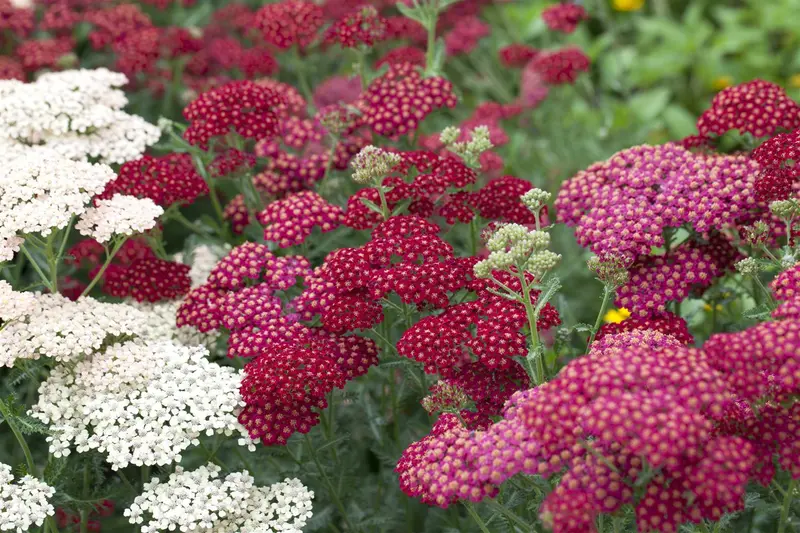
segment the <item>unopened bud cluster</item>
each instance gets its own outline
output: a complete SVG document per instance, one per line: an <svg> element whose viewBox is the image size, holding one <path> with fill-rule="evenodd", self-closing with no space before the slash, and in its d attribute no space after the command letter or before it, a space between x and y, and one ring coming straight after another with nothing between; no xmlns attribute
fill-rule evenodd
<svg viewBox="0 0 800 533"><path fill-rule="evenodd" d="M546 231L538 230L530 230L525 226L518 224L506 224L499 227L488 240L486 246L490 253L488 258L476 264L473 271L477 277L487 278L493 270L508 270L512 265L531 273L535 278L542 278L546 272L554 268L560 260L561 256L547 249L550 244L550 236Z"/></svg>
<svg viewBox="0 0 800 533"><path fill-rule="evenodd" d="M493 148L488 127L484 126L478 126L471 131L470 141L464 142L458 142L462 132L458 127L451 127L445 128L440 135L440 141L452 152L460 156L464 161L466 165L472 168L479 168L481 154Z"/></svg>
<svg viewBox="0 0 800 533"><path fill-rule="evenodd" d="M800 202L796 199L791 199L787 200L781 200L770 203L770 211L778 217L784 220L790 220L800 214Z"/></svg>
<svg viewBox="0 0 800 533"><path fill-rule="evenodd" d="M752 258L746 258L739 261L735 264L735 269L743 275L748 276L757 276L761 269L756 259Z"/></svg>
<svg viewBox="0 0 800 533"><path fill-rule="evenodd" d="M523 204L532 212L537 213L548 203L551 197L551 193L538 188L534 188L522 195L521 200Z"/></svg>
<svg viewBox="0 0 800 533"><path fill-rule="evenodd" d="M616 288L623 286L628 282L629 274L625 264L621 259L615 258L606 259L602 260L596 256L589 259L587 262L588 267L604 285Z"/></svg>
<svg viewBox="0 0 800 533"><path fill-rule="evenodd" d="M770 232L769 227L764 221L756 221L753 225L745 227L744 242L751 246L759 246L766 243L768 237Z"/></svg>
<svg viewBox="0 0 800 533"><path fill-rule="evenodd" d="M469 403L469 399L463 389L459 387L446 382L440 382L430 387L430 394L421 400L422 407L430 414L434 414L440 412L457 412L466 407Z"/></svg>
<svg viewBox="0 0 800 533"><path fill-rule="evenodd" d="M353 176L353 180L359 183L373 183L378 181L389 174L395 166L402 160L398 154L385 151L372 145L369 145L362 149L353 160L351 164L354 171Z"/></svg>

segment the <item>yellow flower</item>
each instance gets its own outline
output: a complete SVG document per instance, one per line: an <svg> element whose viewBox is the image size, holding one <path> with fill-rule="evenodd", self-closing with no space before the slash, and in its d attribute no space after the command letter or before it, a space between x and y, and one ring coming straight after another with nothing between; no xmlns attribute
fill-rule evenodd
<svg viewBox="0 0 800 533"><path fill-rule="evenodd" d="M710 312L712 311L712 307L710 304L706 303L705 305L704 303L704 309L706 312ZM716 310L718 311L722 311L723 308L722 305L718 304L716 306Z"/></svg>
<svg viewBox="0 0 800 533"><path fill-rule="evenodd" d="M726 88L731 86L733 83L733 78L728 75L720 76L713 80L712 85L713 89L719 91Z"/></svg>
<svg viewBox="0 0 800 533"><path fill-rule="evenodd" d="M792 75L789 79L789 85L795 88L800 88L800 73Z"/></svg>
<svg viewBox="0 0 800 533"><path fill-rule="evenodd" d="M620 308L618 309L609 309L604 316L604 321L607 323L618 323L622 322L626 319L632 315L629 310L625 308Z"/></svg>
<svg viewBox="0 0 800 533"><path fill-rule="evenodd" d="M641 10L640 9L644 6L645 0L613 0L613 6L615 10L628 12Z"/></svg>

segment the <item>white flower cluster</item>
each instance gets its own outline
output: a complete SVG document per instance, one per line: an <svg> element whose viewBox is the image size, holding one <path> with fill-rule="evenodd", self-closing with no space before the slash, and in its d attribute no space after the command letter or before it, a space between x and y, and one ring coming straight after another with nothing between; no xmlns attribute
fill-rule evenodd
<svg viewBox="0 0 800 533"><path fill-rule="evenodd" d="M159 333L152 328L152 319L144 312L124 304L103 303L86 296L74 302L58 294L15 293L9 295L4 289L0 294L0 298L21 302L16 307L14 320L4 325L0 330L0 366L12 366L17 359L36 359L49 356L60 362L73 361L91 354L110 342L114 342L123 336L151 338ZM32 300L22 294L32 295Z"/></svg>
<svg viewBox="0 0 800 533"><path fill-rule="evenodd" d="M22 242L21 235L27 233L40 233L45 236L49 235L53 228L65 228L74 216L84 213L88 202L116 177L114 171L106 165L67 160L45 148L33 147L23 150L12 150L8 158L0 168L0 251L0 260L10 260Z"/></svg>
<svg viewBox="0 0 800 533"><path fill-rule="evenodd" d="M34 313L38 306L35 293L14 291L12 286L4 280L0 280L0 321L7 322L19 319Z"/></svg>
<svg viewBox="0 0 800 533"><path fill-rule="evenodd" d="M192 326L177 327L176 320L177 311L181 304L180 300L169 301L154 303L138 302L131 300L127 304L143 312L147 322L147 338L155 340L173 340L185 346L204 346L212 351L220 335L220 331L214 330L204 334ZM0 292L0 302L2 302L2 292Z"/></svg>
<svg viewBox="0 0 800 533"><path fill-rule="evenodd" d="M14 531L21 533L28 531L33 525L41 526L46 518L54 513L54 507L48 502L55 493L55 489L28 474L15 483L11 466L0 463L0 531Z"/></svg>
<svg viewBox="0 0 800 533"><path fill-rule="evenodd" d="M212 533L300 533L311 513L313 494L298 479L289 479L264 488L255 486L253 478L246 472L229 473L225 478L220 478L220 467L210 464L188 472L180 467L163 483L156 479L145 485L143 493L123 512L132 524L142 524L142 533L155 533L161 531L194 531Z"/></svg>
<svg viewBox="0 0 800 533"><path fill-rule="evenodd" d="M35 82L25 83L14 80L0 80L0 135L8 142L26 145L45 145L68 159L81 160L93 158L105 163L121 163L140 157L147 147L158 141L160 134L158 127L122 110L128 100L120 88L128 82L124 75L102 68L93 70L84 69L42 74Z"/></svg>
<svg viewBox="0 0 800 533"><path fill-rule="evenodd" d="M229 367L222 367L206 359L208 352L204 347L188 347L165 341L132 342L114 345L79 362L72 368L62 365L54 368L48 379L39 387L39 401L31 410L31 415L49 425L55 433L48 438L51 453L57 457L69 455L71 445L75 445L78 453L94 449L105 453L113 469L123 468L129 465L164 465L181 460L181 452L190 446L199 444L198 438L201 434L212 435L216 433L243 435L245 430L238 422L237 416L244 404L239 394L242 374Z"/></svg>
<svg viewBox="0 0 800 533"><path fill-rule="evenodd" d="M149 198L141 199L131 196L116 194L111 199L99 200L96 207L88 208L76 225L76 229L82 234L103 243L109 241L113 235L130 235L143 232L154 227L157 219L163 214L164 210Z"/></svg>

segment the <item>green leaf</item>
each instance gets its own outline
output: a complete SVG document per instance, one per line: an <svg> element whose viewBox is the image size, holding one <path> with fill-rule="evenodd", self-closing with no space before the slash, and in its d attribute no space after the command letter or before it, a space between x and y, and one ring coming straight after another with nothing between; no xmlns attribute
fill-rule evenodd
<svg viewBox="0 0 800 533"><path fill-rule="evenodd" d="M412 7L407 5L402 2L398 2L395 6L402 15L421 24L425 27L425 17L422 11L419 7Z"/></svg>
<svg viewBox="0 0 800 533"><path fill-rule="evenodd" d="M21 414L15 417L15 422L20 430L24 434L42 434L47 435L51 434L49 427L40 421L26 414Z"/></svg>
<svg viewBox="0 0 800 533"><path fill-rule="evenodd" d="M677 105L673 104L668 106L663 113L663 118L672 137L677 138L681 138L697 133L695 117L685 109Z"/></svg>
<svg viewBox="0 0 800 533"><path fill-rule="evenodd" d="M408 198L397 203L391 213L391 216L394 216L406 210L413 200L414 199Z"/></svg>
<svg viewBox="0 0 800 533"><path fill-rule="evenodd" d="M379 214L383 215L383 211L382 208L370 200L365 198L360 198L360 201L367 207L371 210Z"/></svg>
<svg viewBox="0 0 800 533"><path fill-rule="evenodd" d="M643 122L652 120L661 115L669 102L672 93L665 86L634 95L629 102L629 106L635 115Z"/></svg>

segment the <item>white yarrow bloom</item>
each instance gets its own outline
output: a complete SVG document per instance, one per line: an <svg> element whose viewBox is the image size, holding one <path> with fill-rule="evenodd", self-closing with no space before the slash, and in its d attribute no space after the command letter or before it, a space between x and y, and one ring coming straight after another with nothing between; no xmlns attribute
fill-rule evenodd
<svg viewBox="0 0 800 533"><path fill-rule="evenodd" d="M74 216L83 214L93 196L103 191L107 183L115 179L116 175L112 169L106 165L67 160L49 150L34 147L14 154L0 167L0 243L4 238L12 243L23 233L39 233L46 236L53 230L65 228Z"/></svg>
<svg viewBox="0 0 800 533"><path fill-rule="evenodd" d="M145 313L147 320L147 331L146 338L156 340L173 340L185 346L204 346L212 351L221 333L217 330L213 330L207 333L203 333L191 326L177 327L176 320L177 311L181 304L181 300L166 301L154 303L130 301L125 303ZM2 302L2 292L0 292L0 302Z"/></svg>
<svg viewBox="0 0 800 533"><path fill-rule="evenodd" d="M14 320L5 324L0 330L0 366L13 366L17 359L37 359L41 357L51 357L60 362L71 362L90 355L109 343L124 337L135 337L150 338L149 316L144 312L124 304L100 302L90 297L84 297L74 302L58 294L21 293L33 295L34 301L26 301L24 308L19 306Z"/></svg>
<svg viewBox="0 0 800 533"><path fill-rule="evenodd" d="M298 479L289 479L264 488L255 486L253 477L248 472L234 472L221 479L219 466L209 464L192 471L187 471L180 467L163 482L156 479L146 484L143 492L124 513L132 524L142 524L142 533L155 533L163 531L200 531L211 533L300 533L311 513L313 494Z"/></svg>
<svg viewBox="0 0 800 533"><path fill-rule="evenodd" d="M130 235L141 233L154 227L159 216L163 215L164 209L157 205L149 198L140 199L133 196L115 194L111 199L97 200L97 207L88 208L76 225L76 229L83 235L90 237L102 243L107 242L115 235Z"/></svg>
<svg viewBox="0 0 800 533"><path fill-rule="evenodd" d="M0 531L15 531L19 533L23 533L30 530L34 525L41 526L46 518L54 513L54 509L49 501L55 493L55 489L43 482L29 475L23 477L15 482L11 466L0 463Z"/></svg>
<svg viewBox="0 0 800 533"><path fill-rule="evenodd" d="M8 322L23 318L30 315L38 309L35 293L14 291L12 286L4 280L0 280L0 321L4 322Z"/></svg>
<svg viewBox="0 0 800 533"><path fill-rule="evenodd" d="M55 457L68 456L73 445L79 453L94 449L104 454L114 470L131 465L165 465L181 460L181 453L192 445L199 445L199 435L232 434L244 435L245 430L236 418L244 404L239 393L242 375L232 368L218 365L207 360L208 351L202 347L188 347L165 341L133 341L113 345L82 360L73 367L57 366L40 386L38 403L31 408L31 415L49 425L55 434L46 438Z"/></svg>
<svg viewBox="0 0 800 533"><path fill-rule="evenodd" d="M35 82L25 83L14 80L0 81L0 136L7 142L23 145L43 145L70 159L83 160L94 158L107 163L121 163L140 157L147 147L158 141L160 134L158 127L122 110L128 101L121 88L128 81L124 75L101 68L62 71L43 74Z"/></svg>

